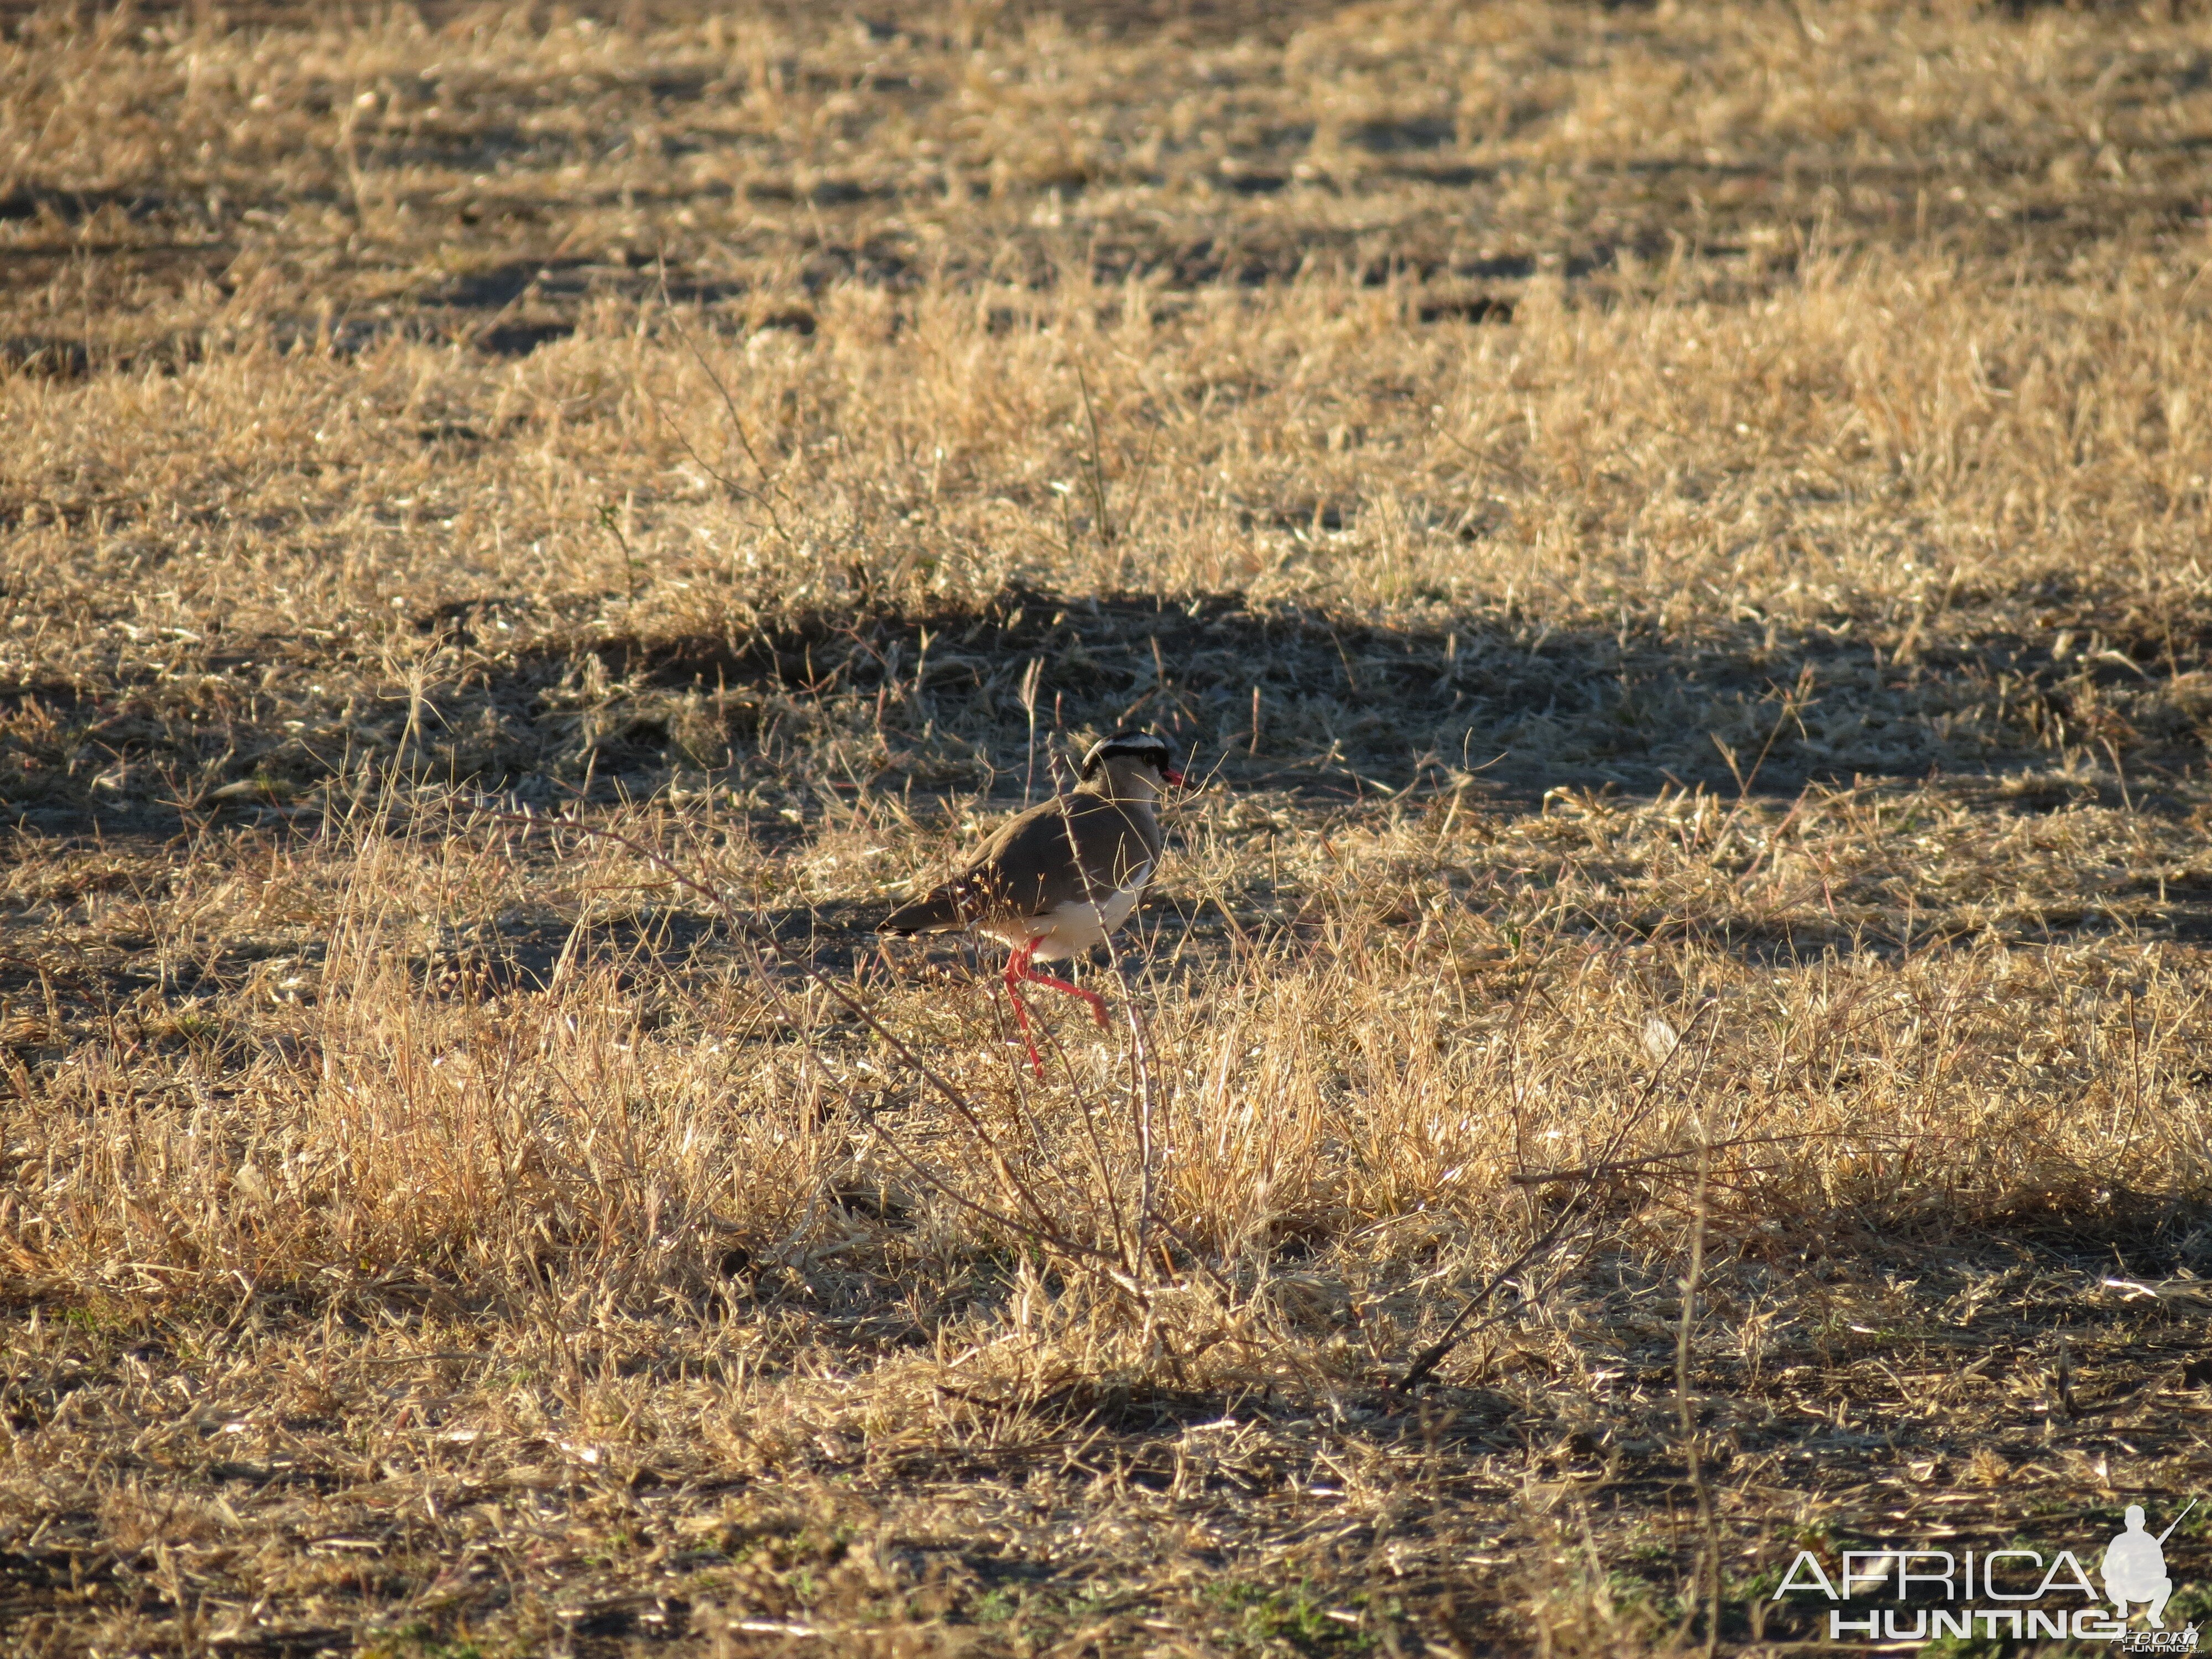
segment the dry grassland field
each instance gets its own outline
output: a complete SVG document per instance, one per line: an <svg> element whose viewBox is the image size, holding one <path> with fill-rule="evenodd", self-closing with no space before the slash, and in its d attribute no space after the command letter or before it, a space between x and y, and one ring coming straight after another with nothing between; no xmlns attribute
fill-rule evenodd
<svg viewBox="0 0 2212 1659"><path fill-rule="evenodd" d="M1828 1615L1913 1617L1942 1595L1827 1601L1794 1563L1887 1547L2100 1559L2132 1504L2163 1530L2174 1630L2211 1611L2212 1365L2212 19L2204 6L1070 3L696 8L635 3L0 9L0 1650L11 1656L1439 1655L1844 1650ZM1117 726L1156 730L1187 760L1162 876L1116 945L1077 966L1115 1022L1045 994L1043 1077L1018 1046L994 945L884 939L872 925ZM1942 1651L2120 1650L1992 1619Z"/></svg>

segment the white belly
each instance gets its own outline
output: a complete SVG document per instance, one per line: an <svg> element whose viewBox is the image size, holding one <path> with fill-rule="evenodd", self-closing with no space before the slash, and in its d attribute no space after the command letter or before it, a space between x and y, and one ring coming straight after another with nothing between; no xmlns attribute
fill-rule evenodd
<svg viewBox="0 0 2212 1659"><path fill-rule="evenodd" d="M1071 956L1097 945L1129 918L1140 897L1150 872L1147 865L1134 871L1130 883L1099 896L1097 901L1066 902L1043 915L1026 918L1006 917L977 924L977 931L996 937L1018 950L1035 940L1034 957L1048 960Z"/></svg>

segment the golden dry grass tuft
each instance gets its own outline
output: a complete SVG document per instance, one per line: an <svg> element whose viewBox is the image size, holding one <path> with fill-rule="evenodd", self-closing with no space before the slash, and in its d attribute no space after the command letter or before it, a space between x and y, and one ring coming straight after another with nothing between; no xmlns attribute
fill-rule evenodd
<svg viewBox="0 0 2212 1659"><path fill-rule="evenodd" d="M1761 1650L1815 1630L1774 1588L1794 1551L1923 1539L2089 1548L2130 1501L2166 1513L2205 1484L2208 1093L2212 571L2212 21L2198 10L1528 4L777 9L9 10L0 44L0 1638L21 1653L1414 1653ZM982 957L877 941L868 924L1106 730L1163 730L1191 757L1166 877L1113 956L1086 966L1121 1023L1048 1004L1049 1076L1031 1079ZM2205 1610L2193 1522L2169 1542L2185 1612Z"/></svg>

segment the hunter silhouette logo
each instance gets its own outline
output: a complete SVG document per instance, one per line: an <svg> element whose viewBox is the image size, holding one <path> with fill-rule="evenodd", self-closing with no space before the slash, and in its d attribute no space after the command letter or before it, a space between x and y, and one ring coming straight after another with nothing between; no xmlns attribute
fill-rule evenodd
<svg viewBox="0 0 2212 1659"><path fill-rule="evenodd" d="M2166 1569L2162 1545L2197 1502L2194 1498L2155 1539L2145 1532L2145 1511L2141 1505L2131 1505L2124 1512L2125 1529L2112 1539L2103 1559L2102 1573L2107 1593L2123 1622L2129 1619L2130 1602L2145 1602L2148 1622L2153 1628L2164 1629L2162 1613L2173 1588Z"/></svg>
<svg viewBox="0 0 2212 1659"><path fill-rule="evenodd" d="M2195 1653L2199 1641L2197 1627L2168 1631L2162 1617L2175 1588L2165 1559L2164 1545L2199 1500L2192 1498L2160 1534L2149 1534L2142 1505L2127 1507L2124 1529L2111 1538L2100 1561L2101 1595L2080 1556L2064 1548L2048 1557L2036 1548L2005 1547L1978 1553L1894 1546L1842 1551L1834 1572L1811 1550L1799 1551L1771 1599L1811 1592L1829 1601L1826 1634L1830 1640L1920 1641L1945 1638L2109 1642L2127 1651ZM2133 1607L2142 1611L2146 1628L2130 1631Z"/></svg>

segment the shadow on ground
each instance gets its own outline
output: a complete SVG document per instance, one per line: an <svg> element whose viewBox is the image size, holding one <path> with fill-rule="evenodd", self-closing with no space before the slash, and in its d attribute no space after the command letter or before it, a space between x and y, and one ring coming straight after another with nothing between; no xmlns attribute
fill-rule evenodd
<svg viewBox="0 0 2212 1659"><path fill-rule="evenodd" d="M371 655L307 657L282 641L240 638L213 647L190 688L172 673L0 691L0 811L49 834L166 832L204 821L319 821L393 772L419 782L554 798L648 799L685 775L731 779L807 819L825 787L865 785L926 796L1003 787L1026 767L1031 727L1020 685L1038 663L1039 767L1087 734L1139 724L1172 735L1200 774L1315 800L1358 801L1480 774L1486 786L1528 802L1560 786L1651 791L1668 783L1789 796L1808 782L1975 777L2006 782L2008 800L2027 806L2079 799L2082 786L2036 781L2067 750L2123 759L2136 807L2167 807L2166 781L2202 756L2197 711L2178 663L2197 659L2212 626L2130 629L2089 590L2039 591L1954 611L1940 638L1904 653L1865 617L1785 629L1740 623L1669 635L1644 623L1567 627L1503 609L1401 624L1226 593L1079 597L1011 588L980 604L807 613L732 638L629 633L606 623L619 601L532 602L499 596L448 604L413 620L437 672L416 728ZM2066 656L2074 612L2102 641L2095 657ZM2058 622L2033 636L2017 631L2024 596ZM210 695L234 678L242 696Z"/></svg>

